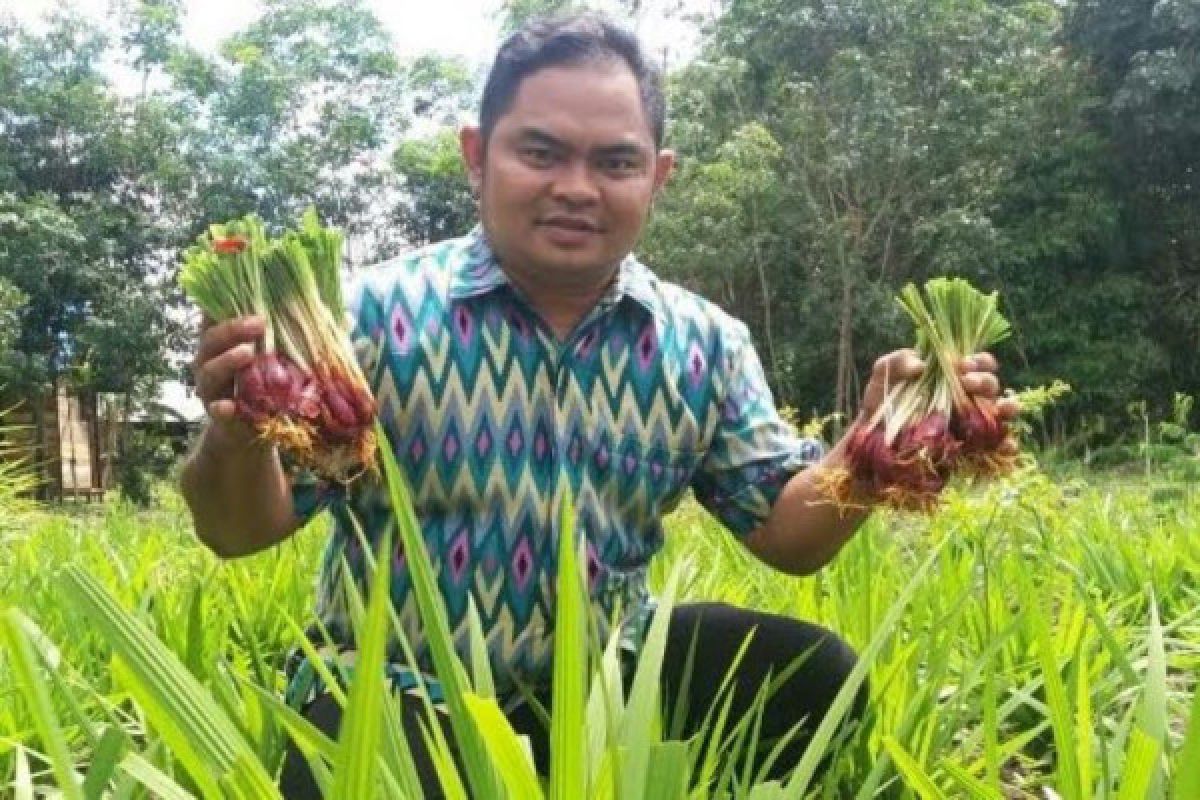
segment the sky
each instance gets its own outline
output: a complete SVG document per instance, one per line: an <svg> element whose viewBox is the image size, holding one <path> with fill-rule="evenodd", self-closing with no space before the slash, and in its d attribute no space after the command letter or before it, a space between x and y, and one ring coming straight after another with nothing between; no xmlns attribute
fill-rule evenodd
<svg viewBox="0 0 1200 800"><path fill-rule="evenodd" d="M504 0L365 0L365 5L373 11L391 33L400 56L413 56L432 50L448 55L461 56L474 66L486 65L499 42L498 13ZM692 26L680 18L679 9L712 14L720 0L650 0L642 4L647 10L636 26L646 46L657 54L667 47L674 60L694 50L696 36ZM258 0L185 0L184 38L195 47L211 52L222 39L245 26L261 14L262 6ZM97 20L107 20L111 0L0 0L0 10L14 13L21 22L32 23L49 9L64 4Z"/></svg>

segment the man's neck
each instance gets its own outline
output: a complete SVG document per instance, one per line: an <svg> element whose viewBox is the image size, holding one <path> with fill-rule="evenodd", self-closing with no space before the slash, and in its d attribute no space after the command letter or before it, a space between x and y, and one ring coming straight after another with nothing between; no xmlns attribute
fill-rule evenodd
<svg viewBox="0 0 1200 800"><path fill-rule="evenodd" d="M564 283L539 280L519 270L504 269L510 281L526 298L534 310L549 327L557 339L564 340L598 303L616 279L619 266L615 266L605 275L597 276L596 280Z"/></svg>

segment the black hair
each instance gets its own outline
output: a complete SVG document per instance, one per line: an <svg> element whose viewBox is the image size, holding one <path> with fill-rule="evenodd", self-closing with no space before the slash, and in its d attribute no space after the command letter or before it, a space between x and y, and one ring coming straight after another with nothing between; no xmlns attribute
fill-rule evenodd
<svg viewBox="0 0 1200 800"><path fill-rule="evenodd" d="M574 66L596 62L617 61L626 64L636 78L643 108L652 130L656 147L661 147L664 141L666 108L660 70L648 61L636 36L604 14L592 11L580 11L555 16L536 18L526 23L503 42L488 75L482 95L480 125L484 142L488 140L499 118L508 111L523 80L540 69L557 66Z"/></svg>

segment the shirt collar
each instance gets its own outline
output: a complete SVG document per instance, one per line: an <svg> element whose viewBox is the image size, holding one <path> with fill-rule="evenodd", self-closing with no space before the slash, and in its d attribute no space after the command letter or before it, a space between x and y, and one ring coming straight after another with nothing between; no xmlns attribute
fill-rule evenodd
<svg viewBox="0 0 1200 800"><path fill-rule="evenodd" d="M631 254L624 259L619 269L616 286L618 299L622 297L628 297L653 315L659 316L661 312L659 297L655 287L655 279L653 273Z"/></svg>
<svg viewBox="0 0 1200 800"><path fill-rule="evenodd" d="M490 246L481 225L477 225L465 238L465 252L454 270L449 289L449 298L458 299L476 297L511 284ZM622 261L613 290L606 298L614 303L627 296L650 313L656 315L660 314L659 301L654 284L654 275L631 254Z"/></svg>
<svg viewBox="0 0 1200 800"><path fill-rule="evenodd" d="M481 225L477 225L465 238L465 252L454 268L449 289L449 298L456 299L474 297L509 284L507 276L501 268L486 238Z"/></svg>

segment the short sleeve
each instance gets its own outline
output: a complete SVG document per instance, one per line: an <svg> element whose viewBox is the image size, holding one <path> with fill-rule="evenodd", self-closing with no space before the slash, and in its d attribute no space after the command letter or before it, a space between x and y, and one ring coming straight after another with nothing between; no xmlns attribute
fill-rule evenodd
<svg viewBox="0 0 1200 800"><path fill-rule="evenodd" d="M796 473L820 460L825 449L819 440L799 436L779 415L759 359L744 324L735 321L728 330L720 362L721 373L715 379L724 382L718 405L719 418L713 440L692 481L692 487L699 502L737 536L743 538L764 523L784 486Z"/></svg>

